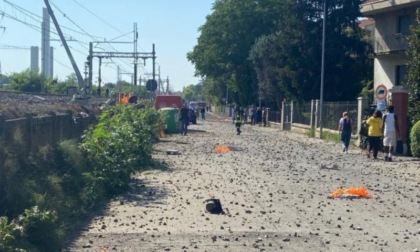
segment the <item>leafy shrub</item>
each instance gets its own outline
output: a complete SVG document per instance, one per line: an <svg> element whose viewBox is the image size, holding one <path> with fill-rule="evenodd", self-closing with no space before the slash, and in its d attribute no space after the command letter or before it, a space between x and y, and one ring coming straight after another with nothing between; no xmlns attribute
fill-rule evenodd
<svg viewBox="0 0 420 252"><path fill-rule="evenodd" d="M412 128L410 133L411 147L411 152L414 157L420 157L420 121L418 121Z"/></svg>
<svg viewBox="0 0 420 252"><path fill-rule="evenodd" d="M103 112L96 127L86 133L83 137L82 150L86 152L91 169L84 176L91 183L91 187L84 196L94 199L93 193L102 187L111 195L127 187L132 172L141 168L150 163L152 148L151 139L157 135L156 129L160 119L159 113L152 108L148 108L138 109L133 106L122 106L111 107Z"/></svg>
<svg viewBox="0 0 420 252"><path fill-rule="evenodd" d="M34 200L32 196L30 188L32 188L33 184L30 180L30 176L28 176L27 169L26 161L22 158L23 154L18 148L22 146L17 146L4 149L6 148L0 148L1 156L2 156L0 166L0 215L6 215L10 220L22 213L24 209L34 205Z"/></svg>
<svg viewBox="0 0 420 252"><path fill-rule="evenodd" d="M27 236L28 241L35 245L42 251L52 251L57 248L58 244L57 221L57 214L53 211L42 211L36 206L29 209L25 210L24 214L18 218L18 224L23 227L24 234Z"/></svg>
<svg viewBox="0 0 420 252"><path fill-rule="evenodd" d="M40 148L39 152L22 155L22 148L18 146L6 149L0 146L0 209L0 215L8 215L0 218L0 251L58 251L60 247L60 240L73 229L94 209L99 207L105 198L114 195L127 187L132 173L151 164L152 139L157 137L157 126L161 121L159 113L155 109L149 108L138 109L131 106L110 107L101 116L98 124L86 132L82 139L82 143L72 140L63 141L57 147L47 146Z"/></svg>
<svg viewBox="0 0 420 252"><path fill-rule="evenodd" d="M21 230L12 223L9 223L7 217L0 217L0 251L25 251L16 249L17 247L17 242L16 242L22 234Z"/></svg>

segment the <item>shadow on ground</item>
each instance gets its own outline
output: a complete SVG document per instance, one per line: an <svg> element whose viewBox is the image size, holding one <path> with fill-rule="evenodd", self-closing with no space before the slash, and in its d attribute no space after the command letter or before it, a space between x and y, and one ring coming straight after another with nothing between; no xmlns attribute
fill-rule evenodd
<svg viewBox="0 0 420 252"><path fill-rule="evenodd" d="M91 227L91 223L99 216L110 215L110 204L119 204L121 205L126 204L141 205L147 207L154 205L160 205L165 204L164 200L168 195L168 189L163 185L154 185L152 180L148 177L159 176L158 173L165 172L171 172L172 168L165 163L158 160L153 160L149 167L141 171L148 179L141 179L137 177L133 177L130 182L127 191L113 197L113 198L106 200L99 206L97 210L91 213L91 215L84 220L78 229L74 230L72 233L64 243L66 247L70 247L82 236L83 232L89 230Z"/></svg>

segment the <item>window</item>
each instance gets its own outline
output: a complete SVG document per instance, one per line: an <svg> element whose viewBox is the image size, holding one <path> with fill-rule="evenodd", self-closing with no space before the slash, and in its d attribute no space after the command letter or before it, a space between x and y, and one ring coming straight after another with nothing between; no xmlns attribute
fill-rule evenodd
<svg viewBox="0 0 420 252"><path fill-rule="evenodd" d="M410 20L410 16L408 15L402 15L398 17L398 28L397 33L402 34L409 34L409 28L411 23Z"/></svg>
<svg viewBox="0 0 420 252"><path fill-rule="evenodd" d="M407 71L407 66L405 65L399 65L397 66L396 67L396 77L395 84L396 86L400 86L403 85L406 77Z"/></svg>

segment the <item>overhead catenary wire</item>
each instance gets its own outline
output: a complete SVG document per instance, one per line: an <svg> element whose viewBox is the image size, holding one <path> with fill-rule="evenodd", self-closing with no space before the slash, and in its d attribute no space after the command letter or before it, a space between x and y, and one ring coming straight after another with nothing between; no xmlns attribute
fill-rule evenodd
<svg viewBox="0 0 420 252"><path fill-rule="evenodd" d="M116 31L122 34L124 33L122 32L118 29L111 25L110 23L106 22L106 21L84 6L79 2L76 0L72 0L83 9L92 15L97 18L105 24L107 25ZM123 36L127 35L129 34L125 34ZM132 39L131 37L130 39Z"/></svg>
<svg viewBox="0 0 420 252"><path fill-rule="evenodd" d="M121 33L121 35L117 37L110 40L108 41L113 41L119 38L124 37L126 36L132 40L133 38L134 37L128 35L132 34L132 32L126 33L124 33L120 30L116 28L112 25L93 12L83 5L78 1L77 0L73 0L74 2L90 14L92 15L111 28L116 31L120 33ZM140 64L139 67L140 65L141 70L145 71L144 65ZM117 51L112 45L108 45L112 50ZM139 48L143 50L141 47Z"/></svg>
<svg viewBox="0 0 420 252"><path fill-rule="evenodd" d="M42 17L30 11L7 0L2 0L12 8L12 10L24 16L19 18L16 13L12 14L0 10L0 15L20 23L38 32L42 32ZM73 29L64 25L59 25L67 31L64 35L67 39L76 42L82 48L88 52L88 42L83 41L84 39L79 37L82 36L89 39L94 40L102 40L106 41L105 37L95 36L91 34L85 30L72 19L61 10L56 4L52 3L55 9L63 15L71 24L78 29ZM82 5L77 1L73 1L77 4L82 8L118 32L123 35L116 37L118 38L126 36L128 37L131 32L123 34L122 32L111 25L101 18L96 15L91 11ZM132 62L129 62L125 59L121 59L117 58L118 64L123 71L126 71L125 67L121 67L124 66L131 68L132 66ZM119 51L110 44L106 44L102 47L98 47L98 49L106 51L107 50ZM50 31L52 35L51 40L58 40L58 33L53 29ZM71 47L73 51L86 57L86 53L81 51L74 47ZM141 72L145 71L143 64L139 64ZM68 31L69 32L77 34L76 37L78 39L73 39L75 36L69 35ZM116 70L116 67L108 66L112 68ZM68 64L66 68L71 68ZM63 63L59 64L63 66Z"/></svg>

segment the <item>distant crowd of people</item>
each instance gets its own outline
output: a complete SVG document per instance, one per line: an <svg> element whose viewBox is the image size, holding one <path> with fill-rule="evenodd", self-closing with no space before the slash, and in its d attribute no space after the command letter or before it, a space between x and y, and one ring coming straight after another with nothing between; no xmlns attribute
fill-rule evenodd
<svg viewBox="0 0 420 252"><path fill-rule="evenodd" d="M398 126L398 118L394 111L394 106L388 106L384 115L383 116L381 110L376 110L367 118L366 123L368 127L368 145L366 157L370 158L372 153L374 159L378 159L378 153L383 145L384 157L384 161L392 161L392 153L401 146L395 146L400 143L401 136ZM232 112L232 122L235 126L237 135L241 135L241 126L248 123L253 126L257 125L261 127L266 127L268 118L268 108L264 107L260 107L253 105L245 107L241 107L234 105ZM343 152L348 153L353 126L348 112L345 111L339 121L338 129ZM209 107L201 107L194 109L188 108L185 103L183 107L179 112L179 118L181 122L181 135L187 135L187 127L191 119L192 113L196 116L200 115L202 120L205 120L205 115L208 110L209 112Z"/></svg>
<svg viewBox="0 0 420 252"><path fill-rule="evenodd" d="M240 119L243 124L247 124L248 122L252 125L257 125L267 127L268 108L264 107L258 107L254 105L250 105L252 106L244 107L234 106L233 110L232 121L233 123L239 114Z"/></svg>

